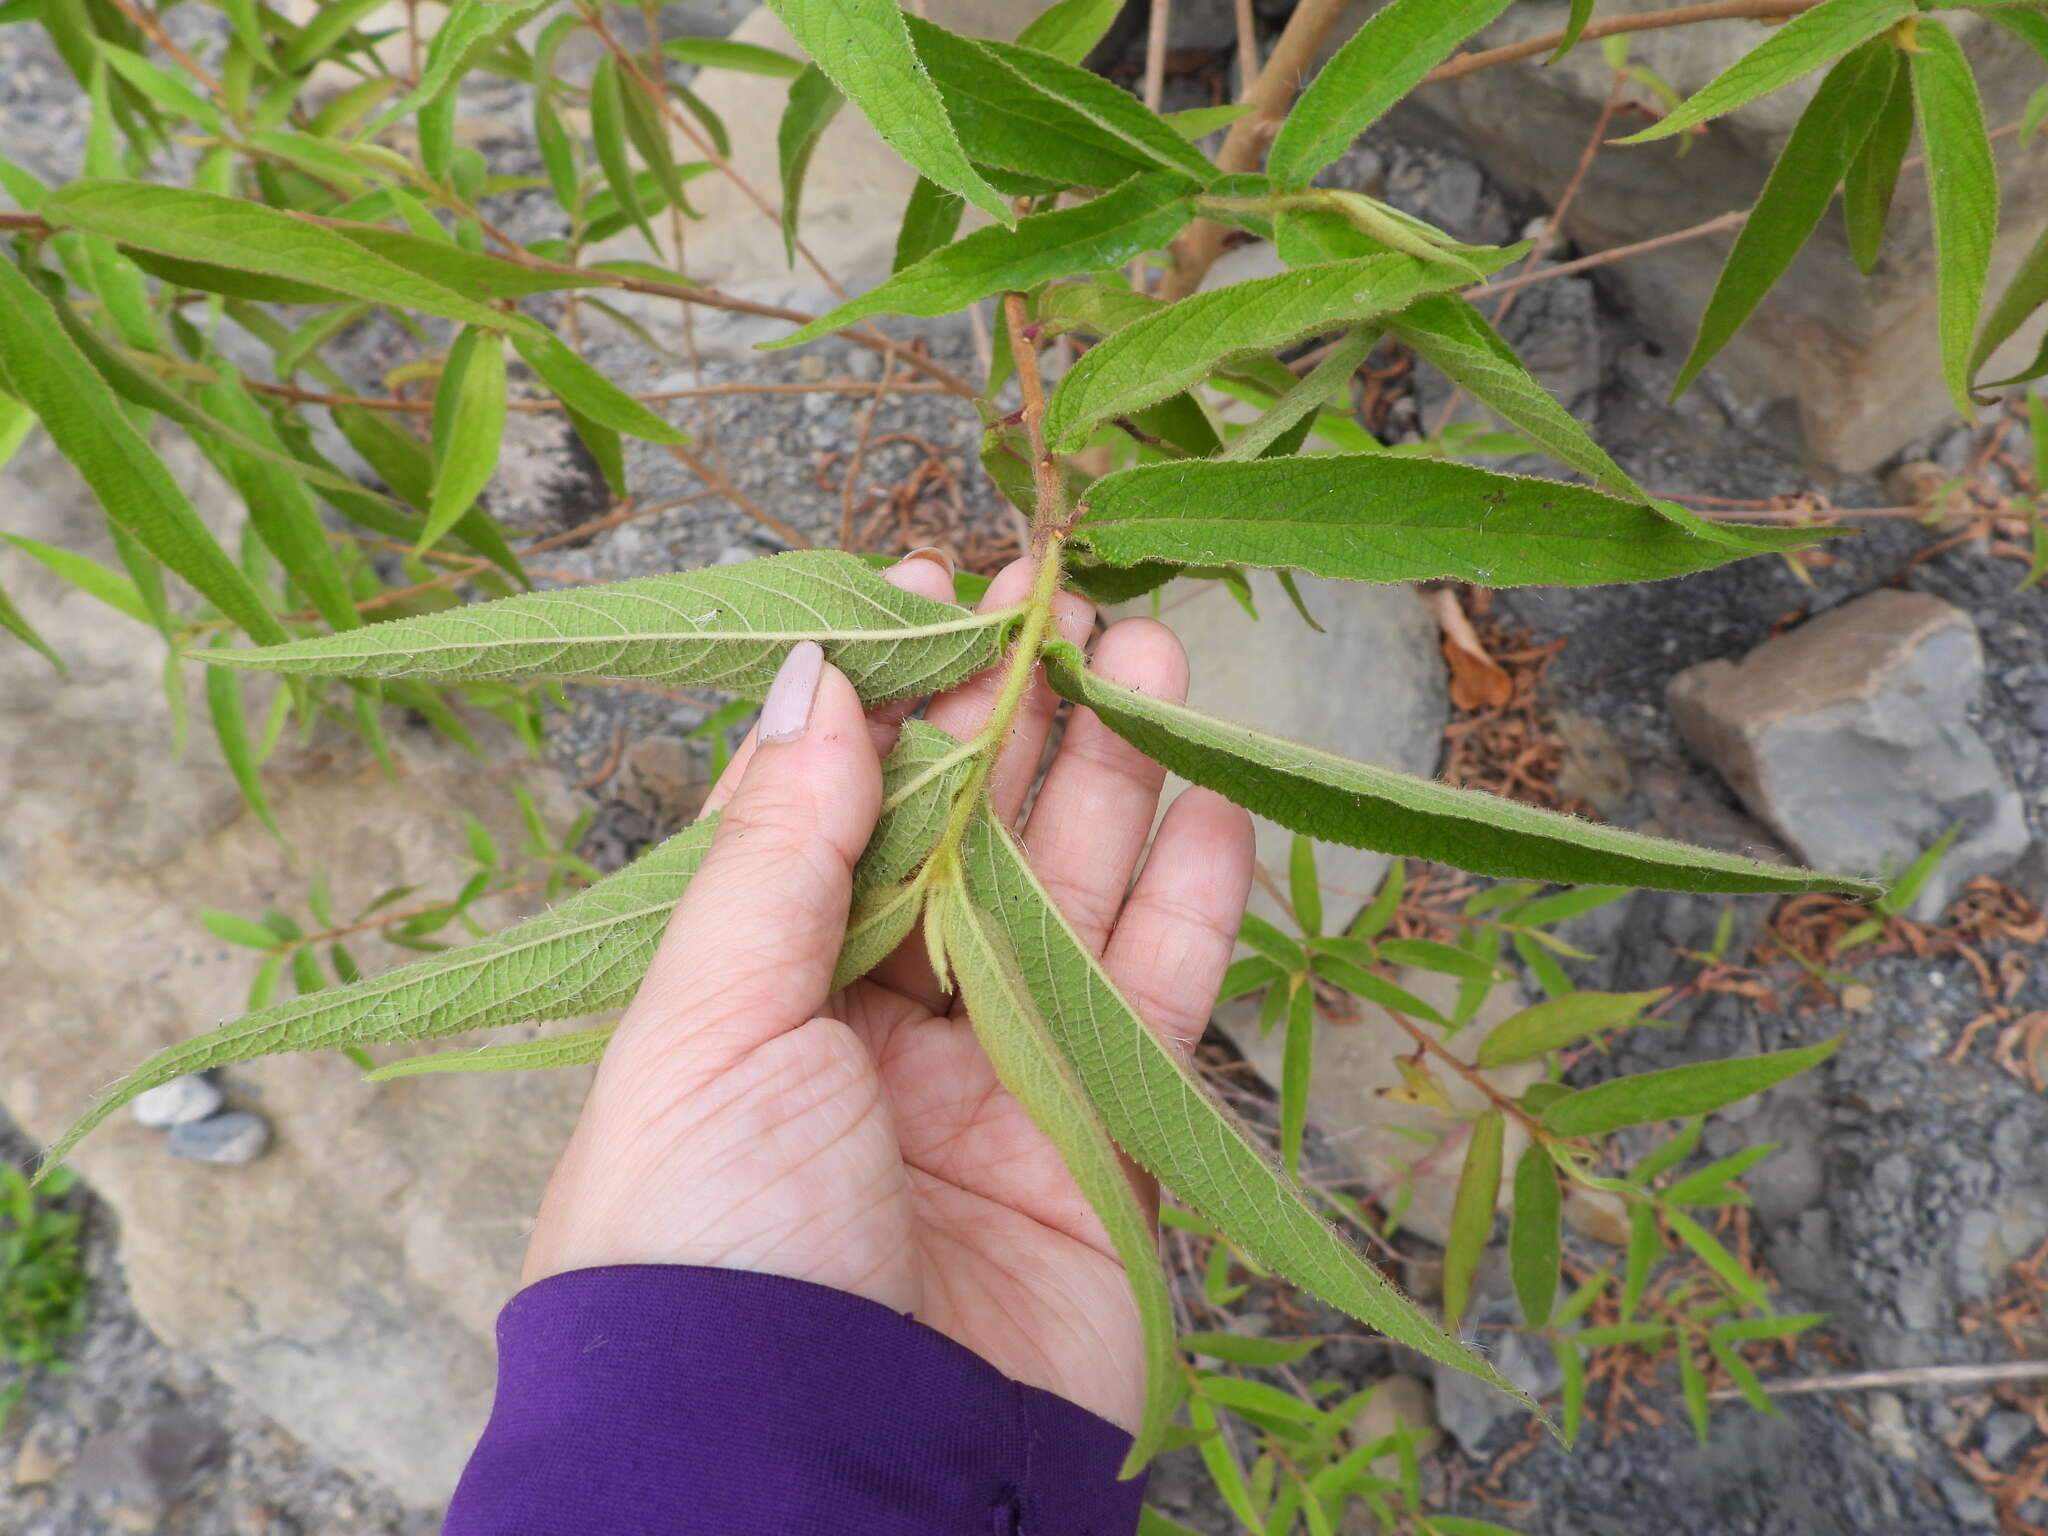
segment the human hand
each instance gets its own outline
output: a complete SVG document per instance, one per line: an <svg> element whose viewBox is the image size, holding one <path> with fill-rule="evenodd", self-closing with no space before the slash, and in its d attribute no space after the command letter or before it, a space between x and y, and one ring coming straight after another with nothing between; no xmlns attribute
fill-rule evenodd
<svg viewBox="0 0 2048 1536"><path fill-rule="evenodd" d="M917 934L862 982L827 996L848 915L851 872L880 814L880 762L915 701L864 713L850 683L807 642L784 664L755 732L711 795L724 819L602 1061L578 1126L546 1192L527 1255L525 1281L600 1264L684 1264L768 1272L851 1292L919 1318L1022 1382L1055 1392L1130 1430L1138 1424L1145 1389L1140 1324L1121 1262L1053 1146L1000 1084L960 1007L939 990ZM1190 789L1170 809L1138 876L1164 772L1083 709L1072 717L1020 836L1039 878L1148 1024L1182 1052L1202 1033L1234 943L1254 859L1249 817L1216 794ZM1128 687L1177 700L1186 694L1187 661L1171 630L1144 618L1113 624L1094 646L1093 668ZM995 808L1015 825L1042 758L1058 700L1036 677L991 778ZM983 726L998 686L992 671L932 700L926 719L964 740ZM900 587L947 600L951 579L940 563L911 557L887 574ZM1031 570L1022 561L997 576L983 606L1007 607L1029 591ZM1094 625L1090 605L1064 594L1056 612L1061 635L1082 645ZM1133 1170L1148 1203L1157 1187Z"/></svg>

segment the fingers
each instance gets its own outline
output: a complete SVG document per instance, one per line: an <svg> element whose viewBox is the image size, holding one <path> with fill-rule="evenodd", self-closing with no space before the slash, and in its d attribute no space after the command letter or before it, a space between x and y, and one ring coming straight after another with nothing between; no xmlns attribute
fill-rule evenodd
<svg viewBox="0 0 2048 1536"><path fill-rule="evenodd" d="M653 1047L666 1054L687 1038L693 1065L708 1071L821 1012L847 920L852 872L879 815L881 774L859 699L845 676L826 662L814 641L795 646L768 692L757 728L758 739L701 866L678 904L652 966L607 1055L634 1058Z"/></svg>
<svg viewBox="0 0 2048 1536"><path fill-rule="evenodd" d="M993 803L1005 821L1015 821L1036 774L1059 700L1043 679L1042 670L1035 673L990 780ZM985 725L1001 686L1004 669L1001 664L934 698L926 714L927 720L964 742ZM994 578L977 611L985 612L1016 605L1030 595L1035 570L1030 560L1018 560L1006 567ZM1085 644L1093 626L1094 606L1074 593L1061 593L1055 600L1055 622L1060 635L1075 645Z"/></svg>
<svg viewBox="0 0 2048 1536"><path fill-rule="evenodd" d="M1034 804L1023 838L1031 863L1069 923L1094 952L1101 953L1151 831L1165 770L1106 727L1092 711L1076 708ZM1150 619L1134 618L1116 623L1098 640L1089 666L1098 675L1144 694L1179 702L1187 696L1188 666L1183 647L1169 628Z"/></svg>
<svg viewBox="0 0 2048 1536"><path fill-rule="evenodd" d="M950 557L934 546L913 551L881 574L884 580L904 590L939 601L954 602L953 565ZM756 731L751 728L710 791L698 813L700 819L722 809L731 800L745 774L755 746ZM879 706L869 712L870 734L877 756L885 756L894 748L900 724L915 710L920 700L913 698Z"/></svg>
<svg viewBox="0 0 2048 1536"><path fill-rule="evenodd" d="M1206 1026L1233 949L1251 883L1254 855L1251 819L1245 811L1212 792L1197 788L1184 791L1168 810L1137 883L1118 920L1102 959L1109 976L1146 1021L1177 1053L1188 1054Z"/></svg>

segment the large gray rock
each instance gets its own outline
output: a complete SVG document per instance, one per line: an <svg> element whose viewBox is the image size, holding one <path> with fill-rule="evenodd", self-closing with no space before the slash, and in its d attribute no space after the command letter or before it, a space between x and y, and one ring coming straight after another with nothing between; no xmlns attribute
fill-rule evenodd
<svg viewBox="0 0 2048 1536"><path fill-rule="evenodd" d="M1795 404L1808 451L1823 465L1866 470L1953 412L1937 368L1934 267L1923 172L1908 171L1892 211L1885 256L1871 279L1860 277L1849 258L1840 219L1831 215L1747 325L1718 357L1713 368L1748 401ZM1717 121L1677 160L1672 143L1606 148L1574 201L1567 234L1588 253L1632 243L1750 206L1819 78L1818 74ZM1546 67L1541 56L1420 89L1391 119L1392 126L1434 136L1448 124L1511 189L1554 203L1577 166L1613 77L1596 45ZM1681 243L1604 269L1601 277L1653 340L1684 352L1727 254L1730 236ZM1631 34L1631 57L1688 94L1768 36L1760 21L1733 20ZM1952 11L1943 13L1973 58L1991 124L2015 119L2040 81L2040 59L2003 29ZM1992 290L2001 290L2048 217L2048 186L2037 151L2000 154L2004 201ZM1568 0L1522 0L1469 44L1471 52L1555 31L1569 14ZM2000 362L2031 357L2042 328L2039 319L2002 351L1985 377L2001 377ZM1600 15L1664 9L1668 0L1613 0ZM1360 21L1372 8L1352 6Z"/></svg>
<svg viewBox="0 0 2048 1536"><path fill-rule="evenodd" d="M392 885L445 891L465 845L462 813L473 812L509 847L522 836L513 786L524 785L557 823L570 811L558 780L492 733L482 761L419 729L394 729L397 779L344 739L281 750L264 779L290 845L279 843L245 810L201 723L183 763L172 761L158 641L10 552L0 556L0 581L72 666L67 680L22 646L0 647L0 779L9 796L0 827L0 997L6 998L0 1101L28 1135L47 1144L110 1082L155 1050L241 1013L253 956L214 939L195 919L200 906L254 914L273 904L299 909L315 868L329 869L337 908L350 912ZM514 1288L525 1228L579 1105L585 1073L409 1079L373 1087L333 1052L261 1059L223 1074L230 1100L270 1119L278 1140L266 1157L245 1167L219 1167L166 1156L163 1133L115 1116L75 1153L72 1164L117 1210L127 1280L139 1313L167 1343L192 1352L291 1433L420 1506L443 1500L489 1407L494 1313ZM38 440L10 465L9 529L111 560L89 503L69 470ZM203 509L231 504L179 442L162 446ZM382 968L405 954L362 945L365 968Z"/></svg>
<svg viewBox="0 0 2048 1536"><path fill-rule="evenodd" d="M1700 664L1673 678L1668 697L1676 723L1693 751L1716 768L1752 811L1814 867L1851 873L1896 872L1957 822L1963 830L1915 901L1915 917L1936 917L1970 876L2001 872L2021 856L2029 842L2022 798L1966 716L1984 674L1982 650L1973 622L1965 612L1926 594L1882 588L1760 645L1739 663L1721 659Z"/></svg>
<svg viewBox="0 0 2048 1536"><path fill-rule="evenodd" d="M1184 581L1165 589L1160 617L1178 633L1190 656L1192 704L1210 713L1336 753L1412 773L1433 773L1449 708L1446 677L1435 624L1412 589L1298 578L1306 606L1325 632L1317 633L1301 621L1273 575L1256 571L1250 578L1261 619L1254 621L1220 583ZM1317 859L1333 921L1364 904L1384 876L1388 858L1366 850L1324 844ZM1285 886L1292 834L1262 818L1258 824L1258 859ZM1280 911L1262 889L1253 890L1253 908L1271 919ZM1126 605L1122 613L1150 613L1149 600ZM1175 779L1166 799L1183 786Z"/></svg>

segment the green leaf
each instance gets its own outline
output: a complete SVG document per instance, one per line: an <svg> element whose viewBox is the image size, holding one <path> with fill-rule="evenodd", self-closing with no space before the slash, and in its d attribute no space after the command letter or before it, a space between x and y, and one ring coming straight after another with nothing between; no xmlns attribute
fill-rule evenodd
<svg viewBox="0 0 2048 1536"><path fill-rule="evenodd" d="M1708 1442L1711 1410L1706 1381L1695 1359L1690 1339L1681 1339L1677 1351L1682 1393L1695 1434L1702 1446Z"/></svg>
<svg viewBox="0 0 2048 1536"><path fill-rule="evenodd" d="M1762 1091L1830 1057L1845 1037L1837 1036L1812 1046L1724 1061L1688 1065L1609 1081L1558 1100L1543 1113L1543 1125L1555 1135L1571 1137L1600 1135L1625 1127L1685 1116L1703 1114Z"/></svg>
<svg viewBox="0 0 2048 1536"><path fill-rule="evenodd" d="M719 38L679 37L662 43L664 54L678 62L703 68L716 68L777 78L795 79L806 67L802 62L776 50L749 43Z"/></svg>
<svg viewBox="0 0 2048 1536"><path fill-rule="evenodd" d="M1291 1363L1302 1358L1320 1346L1316 1339L1296 1340L1220 1332L1193 1332L1181 1336L1180 1345L1184 1351L1247 1366L1268 1367Z"/></svg>
<svg viewBox="0 0 2048 1536"><path fill-rule="evenodd" d="M1122 0L1058 0L1030 22L1017 37L1017 44L1077 66L1102 38L1122 8Z"/></svg>
<svg viewBox="0 0 2048 1536"><path fill-rule="evenodd" d="M1562 463L1584 473L1613 492L1643 499L1645 494L1588 432L1531 374L1479 310L1459 296L1446 294L1422 299L1392 318L1389 327L1408 347Z"/></svg>
<svg viewBox="0 0 2048 1536"><path fill-rule="evenodd" d="M1295 458L1141 465L1105 476L1088 487L1072 535L1112 566L1156 560L1187 564L1292 568L1320 576L1379 582L1450 578L1488 585L1583 585L1663 579L1809 543L1820 530L1720 523L1707 538L1655 506L1620 499L1586 487L1498 473L1443 460L1317 453Z"/></svg>
<svg viewBox="0 0 2048 1536"><path fill-rule="evenodd" d="M222 131L219 115L212 105L199 97L188 86L136 53L100 39L100 55L112 69L140 92L171 112L187 117L216 135Z"/></svg>
<svg viewBox="0 0 2048 1536"><path fill-rule="evenodd" d="M1012 938L1022 972L1044 1018L1118 1145L1188 1204L1223 1228L1244 1251L1360 1321L1419 1352L1509 1391L1515 1390L1488 1365L1444 1335L1427 1316L1341 1239L1236 1122L1214 1102L1187 1065L1136 1015L1056 909L1012 836L983 813L968 825L964 865L970 896Z"/></svg>
<svg viewBox="0 0 2048 1536"><path fill-rule="evenodd" d="M257 650L204 653L215 664L285 672L450 681L527 677L642 678L761 696L792 643L816 639L869 703L935 691L993 663L1014 611L980 615L895 588L854 555L817 550L606 585L524 594L416 619L394 620L349 633Z"/></svg>
<svg viewBox="0 0 2048 1536"><path fill-rule="evenodd" d="M1971 378L1981 371L1995 351L2048 302L2048 231L2044 231L2020 263L2003 295L1986 316L1966 367ZM2032 369L2015 378L1998 382L2005 384L2024 382L2048 360L2048 341L2044 341L2043 352Z"/></svg>
<svg viewBox="0 0 2048 1536"><path fill-rule="evenodd" d="M87 557L18 535L0 533L0 537L77 588L128 617L149 625L155 623L142 595L130 578Z"/></svg>
<svg viewBox="0 0 2048 1536"><path fill-rule="evenodd" d="M366 140L417 109L433 104L493 50L503 38L550 5L555 0L455 0L447 16L435 31L418 84L358 135Z"/></svg>
<svg viewBox="0 0 2048 1536"><path fill-rule="evenodd" d="M770 0L770 6L814 63L863 112L885 140L917 170L1007 225L1014 217L1006 200L968 163L938 91L912 43L904 13L896 4L846 5L830 0Z"/></svg>
<svg viewBox="0 0 2048 1536"><path fill-rule="evenodd" d="M453 292L487 302L579 287L601 286L601 281L582 271L566 273L518 265L512 261L472 251L450 241L374 224L348 221L323 226L374 255ZM506 317L498 316L498 324L506 324Z"/></svg>
<svg viewBox="0 0 2048 1536"><path fill-rule="evenodd" d="M397 1059L365 1074L365 1081L377 1082L430 1073L476 1073L529 1070L592 1065L601 1059L615 1026L605 1025L529 1041L507 1042L468 1049L437 1052Z"/></svg>
<svg viewBox="0 0 2048 1536"><path fill-rule="evenodd" d="M1548 1324L1555 1301L1561 1266L1561 1196L1557 1171L1545 1146L1532 1142L1518 1160L1513 1184L1509 1261L1514 1286L1527 1326L1538 1330Z"/></svg>
<svg viewBox="0 0 2048 1536"><path fill-rule="evenodd" d="M1321 934L1323 923L1323 906L1313 841L1297 835L1292 842L1290 853L1290 896L1296 920L1305 935L1312 937Z"/></svg>
<svg viewBox="0 0 2048 1536"><path fill-rule="evenodd" d="M1663 1213L1674 1234L1703 1261L1729 1289L1731 1293L1750 1305L1760 1307L1766 1304L1767 1292L1763 1282L1743 1268L1716 1238L1684 1211L1667 1206Z"/></svg>
<svg viewBox="0 0 2048 1536"><path fill-rule="evenodd" d="M1134 1475L1152 1456L1181 1397L1173 1307L1158 1256L1157 1241L1146 1208L1079 1075L1059 1046L998 919L980 908L957 886L948 886L938 894L936 917L948 964L998 1078L1055 1146L1098 1217L1126 1271L1142 1325L1146 1362L1146 1402L1122 1471Z"/></svg>
<svg viewBox="0 0 2048 1536"><path fill-rule="evenodd" d="M666 204L687 206L660 104L634 77L618 76L618 98L625 134L644 164L653 172ZM729 157L732 149L722 124L694 95L679 85L671 88L703 120L720 156Z"/></svg>
<svg viewBox="0 0 2048 1536"><path fill-rule="evenodd" d="M1241 919L1239 939L1290 973L1302 970L1308 964L1306 954L1293 939L1255 913L1246 912Z"/></svg>
<svg viewBox="0 0 2048 1536"><path fill-rule="evenodd" d="M1306 431L1313 426L1313 418L1331 397L1346 394L1354 373L1379 340L1379 327L1360 326L1347 333L1312 370L1271 404L1258 420L1235 436L1220 458L1235 461L1277 456L1297 450Z"/></svg>
<svg viewBox="0 0 2048 1536"><path fill-rule="evenodd" d="M204 907L198 914L201 924L216 937L235 945L267 951L279 948L280 936L262 923L236 914Z"/></svg>
<svg viewBox="0 0 2048 1536"><path fill-rule="evenodd" d="M625 1006L638 988L670 913L710 844L717 822L715 814L687 828L611 876L493 937L345 987L271 1007L165 1050L125 1077L62 1137L45 1165L56 1164L77 1141L136 1094L182 1074L269 1054L442 1037L475 1029L583 1015ZM905 796L884 815L853 876L856 891L904 878L930 845L917 842L916 830L944 817L958 777L929 771L959 744L935 728L910 720L884 768L884 797ZM233 673L212 672L208 679L233 680Z"/></svg>
<svg viewBox="0 0 2048 1536"><path fill-rule="evenodd" d="M1716 1359L1728 1373L1749 1406L1756 1411L1772 1417L1780 1417L1779 1412L1762 1386L1748 1362L1722 1337L1718 1328L1709 1333L1709 1346Z"/></svg>
<svg viewBox="0 0 2048 1536"><path fill-rule="evenodd" d="M1686 890L1874 890L1865 882L1763 863L1540 810L1489 795L1345 759L1121 687L1087 670L1079 650L1058 642L1046 651L1046 675L1060 695L1091 709L1120 735L1187 779L1217 791L1291 829L1325 841L1445 862L1477 873L1571 883L1627 884Z"/></svg>
<svg viewBox="0 0 2048 1536"><path fill-rule="evenodd" d="M1420 997L1340 956L1321 952L1311 962L1316 973L1346 991L1404 1016L1423 1019L1447 1030L1456 1027L1439 1010Z"/></svg>
<svg viewBox="0 0 2048 1536"><path fill-rule="evenodd" d="M1776 90L1829 63L1916 12L1915 0L1829 0L1771 30L1762 42L1662 120L1633 135L1613 141L1622 144L1638 144L1670 136Z"/></svg>
<svg viewBox="0 0 2048 1536"><path fill-rule="evenodd" d="M0 629L4 629L41 654L62 674L66 669L61 657L46 642L4 592L0 589Z"/></svg>
<svg viewBox="0 0 2048 1536"><path fill-rule="evenodd" d="M1902 52L1887 48L1890 77L1880 112L1848 169L1844 183L1844 218L1853 259L1866 275L1874 269L1903 161L1914 130L1913 96L1909 68Z"/></svg>
<svg viewBox="0 0 2048 1536"><path fill-rule="evenodd" d="M259 641L282 641L286 635L255 590L212 537L173 478L129 419L107 384L76 347L46 300L12 263L0 259L0 385L35 412L60 452L76 466L111 521Z"/></svg>
<svg viewBox="0 0 2048 1536"><path fill-rule="evenodd" d="M1814 231L1885 106L1898 52L1885 40L1874 40L1851 51L1829 71L1781 152L1758 199L1739 232L1702 317L1696 339L1671 391L1674 398L1682 393L1743 324L1788 267Z"/></svg>
<svg viewBox="0 0 2048 1536"><path fill-rule="evenodd" d="M362 622L313 498L300 475L279 466L292 463L263 412L250 397L238 375L225 371L220 378L200 392L200 399L213 414L242 436L264 444L269 451L261 457L240 454L230 447L222 450L216 462L225 461L227 476L247 506L250 524L287 575L335 630L357 628Z"/></svg>
<svg viewBox="0 0 2048 1536"><path fill-rule="evenodd" d="M427 519L416 546L420 551L431 547L470 509L494 472L503 440L507 406L507 386L503 339L496 331L467 328L457 338L447 356L436 395L432 424L433 483Z"/></svg>
<svg viewBox="0 0 2048 1536"><path fill-rule="evenodd" d="M96 233L141 251L319 287L399 309L419 311L471 324L501 328L531 325L519 317L496 311L382 258L342 234L261 204L200 191L119 180L77 180L50 192L40 210L53 226Z"/></svg>
<svg viewBox="0 0 2048 1536"><path fill-rule="evenodd" d="M1594 0L1572 0L1569 16L1558 46L1545 62L1549 64L1555 64L1577 46L1585 28L1593 16Z"/></svg>
<svg viewBox="0 0 2048 1536"><path fill-rule="evenodd" d="M622 79L615 56L607 52L596 64L589 90L592 143L601 169L623 215L640 230L650 246L658 247L628 154L628 90L637 90Z"/></svg>
<svg viewBox="0 0 2048 1536"><path fill-rule="evenodd" d="M615 430L653 443L686 444L691 439L617 386L574 351L553 336L531 337L523 334L514 337L515 350L546 386L574 411Z"/></svg>
<svg viewBox="0 0 2048 1536"><path fill-rule="evenodd" d="M1493 1107L1475 1120L1454 1198L1444 1259L1443 1298L1447 1324L1455 1328L1463 1314L1470 1295L1471 1282L1493 1227L1502 1170L1505 1122L1502 1110Z"/></svg>
<svg viewBox="0 0 2048 1536"><path fill-rule="evenodd" d="M1721 1159L1675 1182L1662 1191L1661 1197L1666 1203L1683 1205L1728 1203L1733 1194L1732 1183L1777 1149L1777 1143L1761 1143Z"/></svg>
<svg viewBox="0 0 2048 1536"><path fill-rule="evenodd" d="M1471 277L1462 267L1395 254L1324 263L1235 284L1158 308L1122 327L1083 355L1062 379L1049 402L1044 426L1049 442L1059 451L1078 451L1098 421L1135 410L1184 390L1231 360L1266 353L1320 333L1347 328L1399 310L1425 294L1463 286ZM1518 252L1504 249L1487 268L1495 271Z"/></svg>
<svg viewBox="0 0 2048 1536"><path fill-rule="evenodd" d="M827 127L844 104L845 97L825 73L811 64L793 81L778 129L778 159L782 200L780 215L787 259L794 264L801 193L810 158Z"/></svg>
<svg viewBox="0 0 2048 1536"><path fill-rule="evenodd" d="M282 842L285 838L273 815L259 776L260 759L249 737L241 694L242 680L231 672L208 669L204 681L209 713L224 760L244 798L270 832Z"/></svg>
<svg viewBox="0 0 2048 1536"><path fill-rule="evenodd" d="M1303 980L1296 982L1288 999L1284 1040L1281 1092L1281 1149L1283 1166L1291 1178L1298 1178L1313 1068L1315 1017L1314 988Z"/></svg>
<svg viewBox="0 0 2048 1536"><path fill-rule="evenodd" d="M919 177L908 200L893 255L891 270L892 277L921 262L955 240L965 207L964 199L924 177Z"/></svg>
<svg viewBox="0 0 2048 1536"><path fill-rule="evenodd" d="M297 73L318 63L342 37L379 6L382 0L327 0L285 46L278 61L286 72Z"/></svg>
<svg viewBox="0 0 2048 1536"><path fill-rule="evenodd" d="M1026 217L1010 228L998 226L978 230L911 265L868 293L837 308L788 335L766 344L768 350L796 345L845 328L869 315L891 313L927 316L950 314L992 294L1035 287L1053 278L1122 264L1137 254L1162 247L1193 216L1192 185L1177 173L1138 177L1115 190L1079 206Z"/></svg>
<svg viewBox="0 0 2048 1536"><path fill-rule="evenodd" d="M1313 78L1285 120L1268 156L1267 171L1277 186L1305 187L1317 171L1335 161L1358 137L1469 37L1505 11L1509 0L1395 0L1367 20Z"/></svg>
<svg viewBox="0 0 2048 1536"><path fill-rule="evenodd" d="M1577 991L1536 1004L1513 1015L1494 1028L1477 1051L1476 1064L1484 1068L1495 1068L1535 1058L1591 1033L1636 1023L1643 1010L1668 995L1669 987L1633 993Z"/></svg>
<svg viewBox="0 0 2048 1536"><path fill-rule="evenodd" d="M1489 984L1501 978L1497 967L1470 951L1436 941L1420 939L1392 939L1378 945L1379 956L1390 963L1413 966L1470 981Z"/></svg>

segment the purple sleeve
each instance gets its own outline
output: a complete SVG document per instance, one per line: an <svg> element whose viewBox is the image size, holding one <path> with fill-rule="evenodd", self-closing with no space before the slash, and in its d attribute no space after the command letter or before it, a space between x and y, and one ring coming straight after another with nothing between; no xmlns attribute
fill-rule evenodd
<svg viewBox="0 0 2048 1536"><path fill-rule="evenodd" d="M628 1266L564 1272L515 1295L498 1319L499 1381L492 1417L456 1491L442 1536L1131 1536L1145 1481L1116 1478L1130 1436L1063 1397L1010 1380L974 1353L908 1316L838 1290L760 1273L684 1266Z"/></svg>

